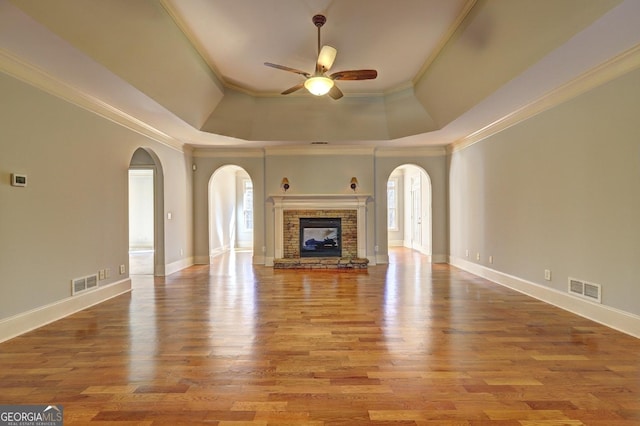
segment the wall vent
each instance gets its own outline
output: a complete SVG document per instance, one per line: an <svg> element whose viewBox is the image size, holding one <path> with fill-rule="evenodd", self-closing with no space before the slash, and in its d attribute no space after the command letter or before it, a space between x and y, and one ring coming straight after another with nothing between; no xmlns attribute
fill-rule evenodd
<svg viewBox="0 0 640 426"><path fill-rule="evenodd" d="M71 283L72 295L75 295L81 292L93 289L93 288L97 288L98 284L98 278L97 274L87 276L73 279Z"/></svg>
<svg viewBox="0 0 640 426"><path fill-rule="evenodd" d="M86 277L86 289L91 289L98 286L98 276L96 275L91 275Z"/></svg>
<svg viewBox="0 0 640 426"><path fill-rule="evenodd" d="M574 278L569 277L568 284L568 291L572 294L601 304L601 286L602 285L588 282Z"/></svg>

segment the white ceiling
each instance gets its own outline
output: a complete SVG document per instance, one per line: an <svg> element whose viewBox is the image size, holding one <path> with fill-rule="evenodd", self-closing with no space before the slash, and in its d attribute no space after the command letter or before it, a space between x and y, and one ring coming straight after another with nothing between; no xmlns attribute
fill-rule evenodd
<svg viewBox="0 0 640 426"><path fill-rule="evenodd" d="M429 57L441 44L464 10L467 0L346 0L189 0L166 0L164 4L208 63L226 83L238 86L253 93L276 94L301 81L302 76L265 67L264 62L276 63L312 73L317 55L317 29L311 19L316 14L324 14L328 20L321 30L321 45L329 44L339 50L332 71L359 69L378 69L378 77L375 81L343 82L339 85L345 93L382 93L411 84Z"/></svg>
<svg viewBox="0 0 640 426"><path fill-rule="evenodd" d="M362 137L358 130L325 138L333 143L384 146L441 146L455 142L495 123L606 61L640 44L640 3L636 0L273 0L52 0L0 0L0 69L59 96L112 117L172 145L260 147L278 145L297 145L320 139L309 129L315 114L349 129L350 117L360 119L370 113L369 124L388 119L379 135ZM272 62L312 72L316 55L317 31L310 19L319 12L328 16L322 31L322 42L337 47L338 55L332 70L375 68L380 74L376 80L339 82L345 97L338 101L318 99L302 91L283 97L278 93L302 80L301 76L264 66L263 62ZM280 133L282 114L293 131Z"/></svg>

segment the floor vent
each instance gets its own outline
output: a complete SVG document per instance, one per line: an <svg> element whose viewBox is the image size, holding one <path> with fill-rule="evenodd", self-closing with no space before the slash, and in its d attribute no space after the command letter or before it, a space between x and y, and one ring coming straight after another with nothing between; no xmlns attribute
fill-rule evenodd
<svg viewBox="0 0 640 426"><path fill-rule="evenodd" d="M598 303L601 303L601 287L600 285L573 278L570 277L568 281L568 289L569 293L573 294Z"/></svg>
<svg viewBox="0 0 640 426"><path fill-rule="evenodd" d="M82 292L98 287L98 278L97 274L93 274L85 277L77 278L73 279L71 285L72 283L72 296Z"/></svg>

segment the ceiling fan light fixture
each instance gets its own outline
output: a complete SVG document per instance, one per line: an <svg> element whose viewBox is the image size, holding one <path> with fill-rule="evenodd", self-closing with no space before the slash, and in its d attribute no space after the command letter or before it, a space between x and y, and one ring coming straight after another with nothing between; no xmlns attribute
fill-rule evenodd
<svg viewBox="0 0 640 426"><path fill-rule="evenodd" d="M334 81L328 77L320 76L315 76L307 79L304 83L305 88L311 93L316 96L321 96L327 94L331 89L334 85Z"/></svg>
<svg viewBox="0 0 640 426"><path fill-rule="evenodd" d="M317 64L322 67L326 70L330 69L334 62L337 54L337 50L333 47L328 45L322 47L317 60Z"/></svg>

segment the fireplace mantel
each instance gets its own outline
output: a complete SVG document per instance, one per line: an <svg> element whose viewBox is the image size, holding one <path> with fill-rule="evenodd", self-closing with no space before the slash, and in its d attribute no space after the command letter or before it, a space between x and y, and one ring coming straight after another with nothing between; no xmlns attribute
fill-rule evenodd
<svg viewBox="0 0 640 426"><path fill-rule="evenodd" d="M280 194L268 196L268 200L271 200L275 206L281 205L284 209L334 209L351 208L356 209L361 205L365 205L372 197L368 194L361 194L358 193L354 194Z"/></svg>
<svg viewBox="0 0 640 426"><path fill-rule="evenodd" d="M368 201L372 199L371 195L355 193L357 194L286 194L270 195L267 200L273 202L274 214L274 230L275 248L274 252L275 258L283 258L283 237L284 233L283 224L283 210L332 210L345 209L357 211L357 254L359 258L366 258L366 249L367 245L366 236L367 232L366 215L366 206Z"/></svg>

